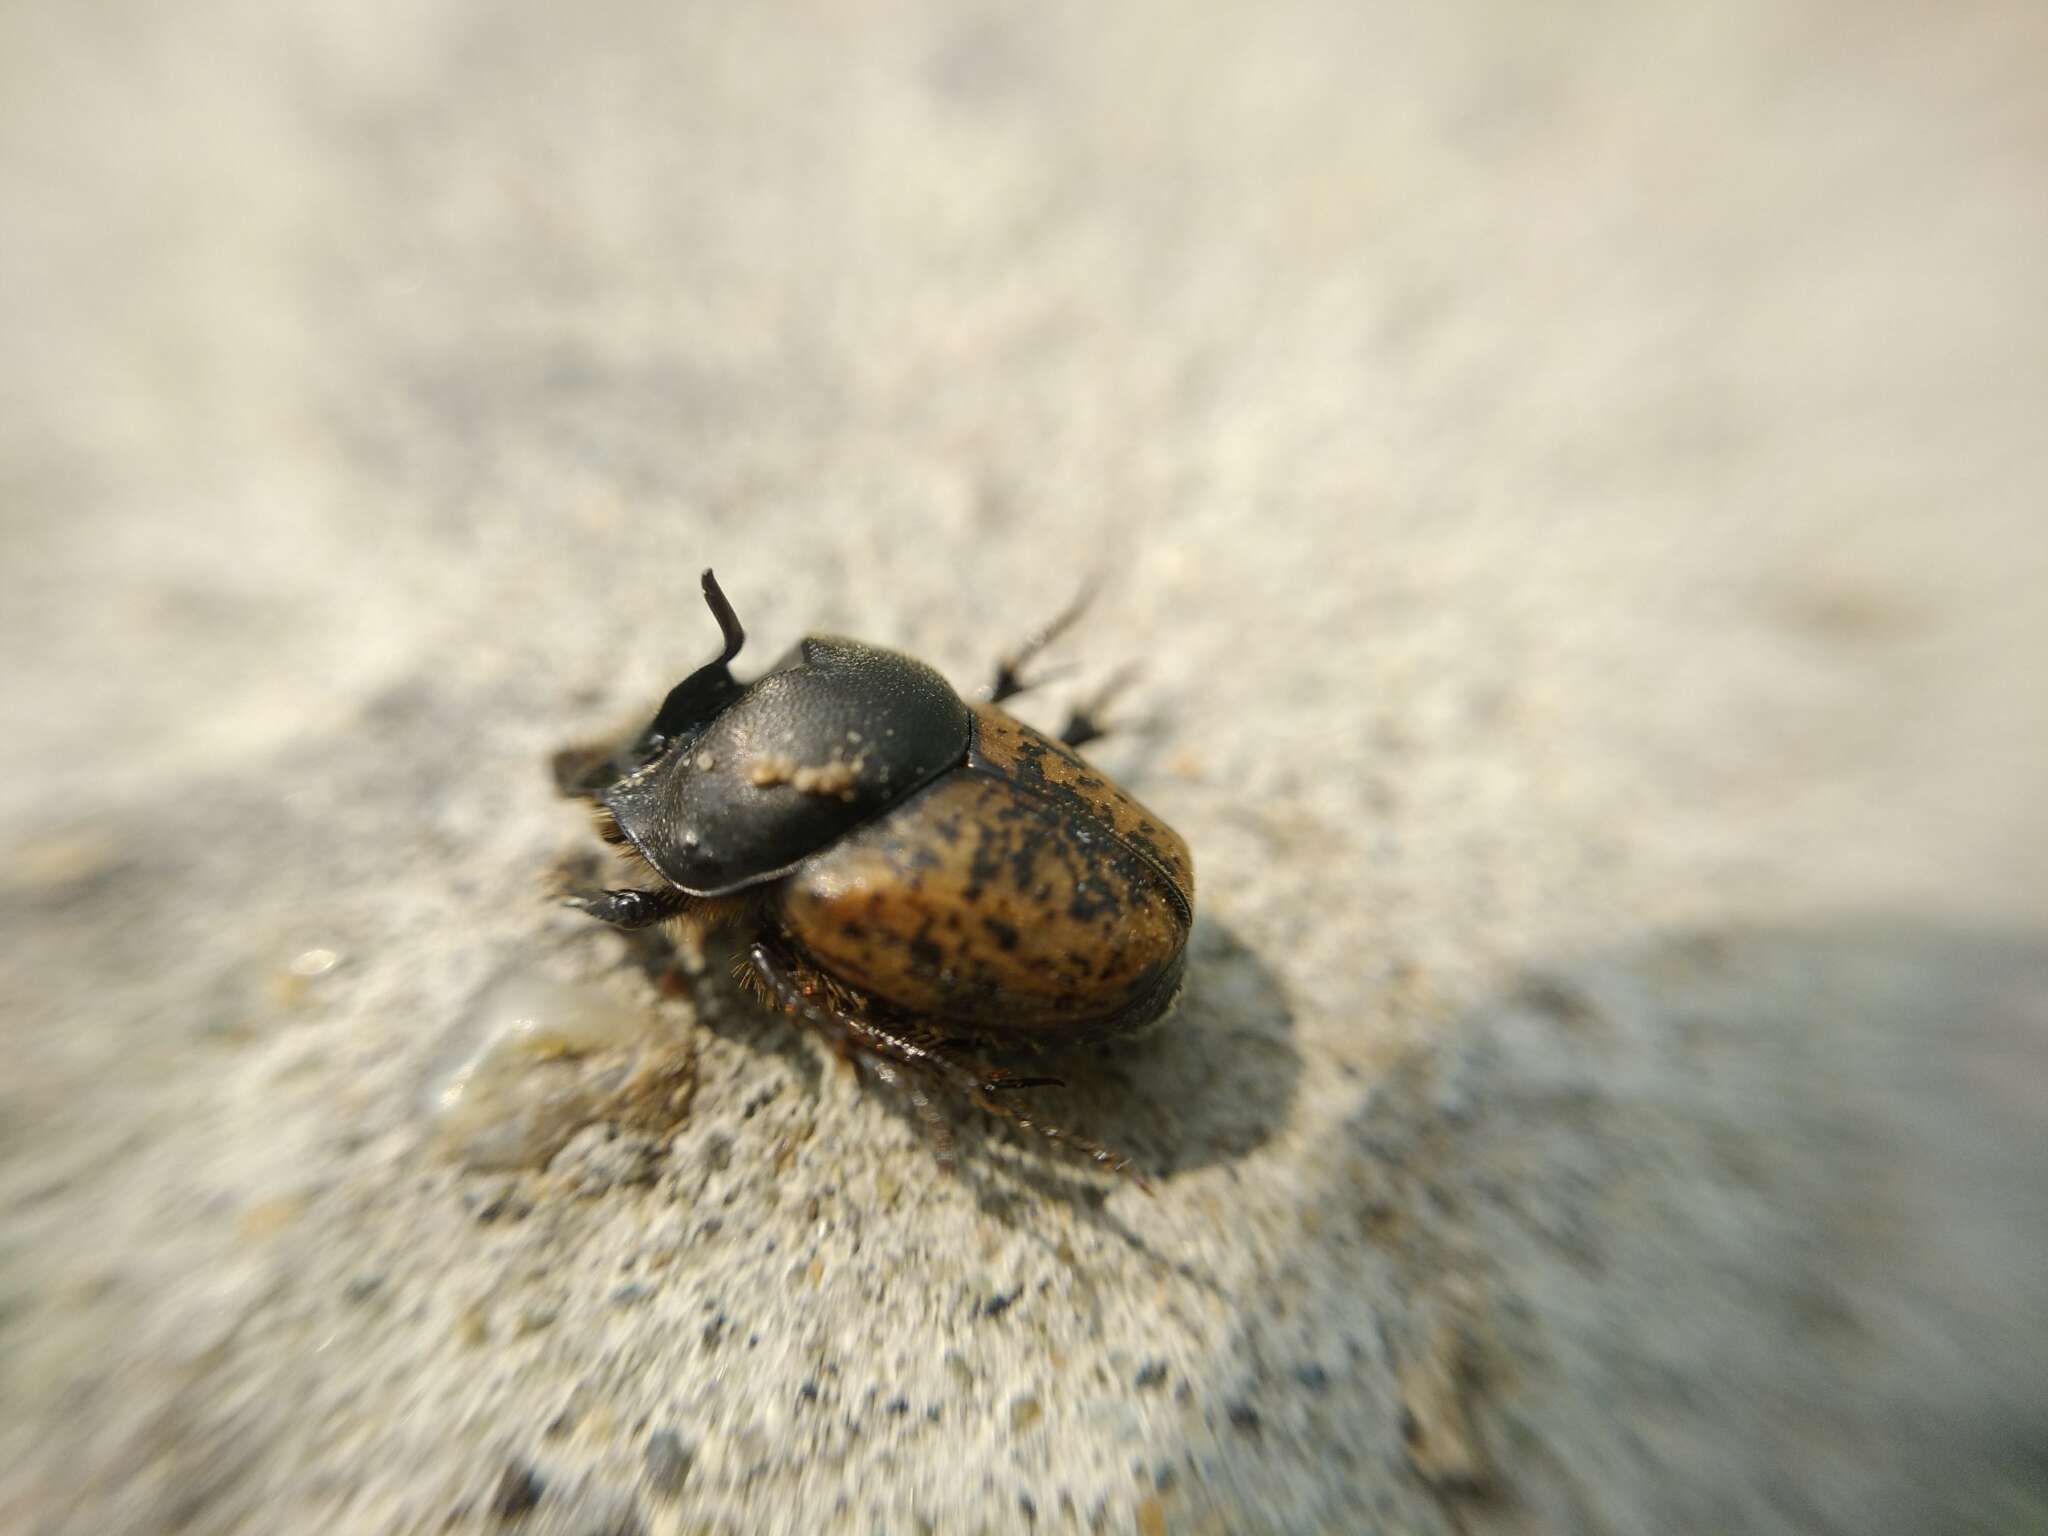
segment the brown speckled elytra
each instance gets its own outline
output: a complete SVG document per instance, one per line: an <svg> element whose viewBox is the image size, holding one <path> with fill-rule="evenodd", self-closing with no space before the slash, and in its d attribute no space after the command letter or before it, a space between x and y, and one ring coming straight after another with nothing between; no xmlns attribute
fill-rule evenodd
<svg viewBox="0 0 2048 1536"><path fill-rule="evenodd" d="M1143 1183L1128 1159L1024 1112L1010 1094L1061 1080L996 1071L980 1054L1089 1043L1136 1031L1164 1017L1180 991L1195 896L1191 855L1178 834L1074 751L1097 736L1101 695L1052 740L996 706L1026 686L1018 669L1079 613L1079 602L1001 663L985 702L970 706L931 668L903 654L840 638L807 637L763 676L742 686L729 671L746 638L738 618L708 569L702 593L724 636L721 654L676 685L650 724L618 750L564 771L562 788L596 802L600 834L634 864L641 885L571 894L569 904L622 929L680 920L708 928L745 925L740 978L762 1000L828 1035L887 1081L901 1077L949 1163L951 1133L922 1090L943 1082L987 1110Z"/></svg>

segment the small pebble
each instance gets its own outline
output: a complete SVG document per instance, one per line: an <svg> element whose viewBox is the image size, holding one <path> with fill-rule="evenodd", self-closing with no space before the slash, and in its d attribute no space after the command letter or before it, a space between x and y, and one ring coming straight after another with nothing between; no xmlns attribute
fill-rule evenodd
<svg viewBox="0 0 2048 1536"><path fill-rule="evenodd" d="M654 1431L650 1437L645 1450L646 1473L650 1485L658 1495L672 1498L681 1492L694 1466L694 1452L672 1428Z"/></svg>
<svg viewBox="0 0 2048 1536"><path fill-rule="evenodd" d="M81 889L119 868L121 845L110 833L75 830L55 834L9 850L9 857L0 863L0 888L55 893Z"/></svg>
<svg viewBox="0 0 2048 1536"><path fill-rule="evenodd" d="M490 1498L488 1508L493 1515L504 1521L515 1520L529 1512L538 1504L544 1491L544 1485L536 1473L524 1463L515 1459L506 1465Z"/></svg>
<svg viewBox="0 0 2048 1536"><path fill-rule="evenodd" d="M519 1328L522 1333L531 1333L541 1331L549 1327L558 1319L559 1311L557 1306L547 1303L536 1303L524 1308L519 1316Z"/></svg>
<svg viewBox="0 0 2048 1536"><path fill-rule="evenodd" d="M1467 1337L1453 1320L1440 1320L1425 1336L1422 1350L1397 1368L1403 1445L1411 1465L1432 1487L1469 1493L1485 1488L1491 1472L1464 1403L1464 1385L1471 1366Z"/></svg>
<svg viewBox="0 0 2048 1536"><path fill-rule="evenodd" d="M521 1194L515 1182L508 1179L483 1195L476 1203L474 1215L479 1224L488 1225L500 1220L517 1221L532 1213L532 1203Z"/></svg>
<svg viewBox="0 0 2048 1536"><path fill-rule="evenodd" d="M1023 1433L1038 1423L1043 1416L1042 1404L1035 1396L1027 1395L1014 1400L1010 1412L1010 1425L1013 1433Z"/></svg>
<svg viewBox="0 0 2048 1536"><path fill-rule="evenodd" d="M1148 1390L1159 1387L1166 1379L1169 1370L1163 1361L1153 1360L1143 1364L1132 1380L1138 1389Z"/></svg>
<svg viewBox="0 0 2048 1536"><path fill-rule="evenodd" d="M316 947L302 952L289 963L287 970L294 977L312 979L326 975L338 965L341 957L335 949Z"/></svg>
<svg viewBox="0 0 2048 1536"><path fill-rule="evenodd" d="M1024 1287L1020 1286L1006 1294L999 1292L981 1304L981 1312L983 1316L992 1318L1001 1316L1022 1294Z"/></svg>
<svg viewBox="0 0 2048 1536"><path fill-rule="evenodd" d="M284 1196L257 1202L245 1210L238 1224L238 1230L243 1237L253 1240L268 1238L286 1230L304 1214L305 1202L296 1196Z"/></svg>
<svg viewBox="0 0 2048 1536"><path fill-rule="evenodd" d="M1298 1382L1308 1390L1319 1393L1327 1390L1329 1383L1328 1373L1320 1363L1308 1362L1296 1368L1294 1375Z"/></svg>
<svg viewBox="0 0 2048 1536"><path fill-rule="evenodd" d="M425 1086L427 1107L440 1153L474 1172L507 1172L545 1167L579 1130L621 1108L615 1097L655 1040L649 1018L591 985L560 982L533 972L516 969L486 987L473 1002L450 1044L462 1048L453 1062L443 1056Z"/></svg>
<svg viewBox="0 0 2048 1536"><path fill-rule="evenodd" d="M1256 1436L1261 1432L1262 1422L1256 1409L1246 1402L1240 1401L1228 1405L1227 1412L1228 1420L1235 1428L1244 1433Z"/></svg>

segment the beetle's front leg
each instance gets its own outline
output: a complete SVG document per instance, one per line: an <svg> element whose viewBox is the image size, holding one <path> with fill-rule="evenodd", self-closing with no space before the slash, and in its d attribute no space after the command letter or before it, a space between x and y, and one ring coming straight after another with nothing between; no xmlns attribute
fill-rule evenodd
<svg viewBox="0 0 2048 1536"><path fill-rule="evenodd" d="M564 904L620 929L641 929L682 915L690 899L672 886L651 891L629 888L575 892L565 897Z"/></svg>

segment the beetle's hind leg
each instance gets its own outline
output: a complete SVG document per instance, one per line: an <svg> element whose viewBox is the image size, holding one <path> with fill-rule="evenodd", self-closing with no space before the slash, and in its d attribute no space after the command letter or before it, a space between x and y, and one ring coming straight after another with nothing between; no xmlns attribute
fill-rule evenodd
<svg viewBox="0 0 2048 1536"><path fill-rule="evenodd" d="M1068 607L998 660L995 676L982 695L989 703L1000 703L1045 681L1047 675L1027 676L1024 669L1041 652L1076 623L1092 603L1099 585L1099 577L1091 577ZM1102 686L1072 709L1058 739L1074 749L1105 736L1112 727L1103 722L1108 704L1134 680L1139 668L1135 662L1118 669Z"/></svg>
<svg viewBox="0 0 2048 1536"><path fill-rule="evenodd" d="M787 1014L821 1028L859 1055L901 1068L907 1077L914 1106L940 1145L940 1161L951 1166L951 1129L936 1130L945 1123L916 1085L917 1076L946 1083L983 1110L1047 1140L1103 1170L1129 1177L1149 1193L1152 1187L1128 1157L1035 1117L1001 1095L1037 1086L1064 1086L1061 1078L1013 1076L955 1055L948 1043L868 1018L837 985L765 942L755 942L746 953L748 979L765 1000Z"/></svg>
<svg viewBox="0 0 2048 1536"><path fill-rule="evenodd" d="M902 1089L910 1101L933 1144L936 1159L946 1171L953 1172L956 1166L956 1144L952 1126L938 1109L921 1084L897 1065L872 1051L855 1048L855 1058L868 1066L880 1081Z"/></svg>
<svg viewBox="0 0 2048 1536"><path fill-rule="evenodd" d="M1134 681L1139 671L1138 663L1132 662L1120 668L1095 692L1073 708L1059 735L1060 742L1071 748L1077 748L1107 735L1115 726L1104 723L1107 706Z"/></svg>
<svg viewBox="0 0 2048 1536"><path fill-rule="evenodd" d="M1034 686L1044 678L1025 677L1024 669L1036 656L1080 619L1091 604L1099 585L1099 577L1091 577L1065 609L1046 624L1030 634L1014 648L998 659L995 677L983 694L988 703L999 703Z"/></svg>
<svg viewBox="0 0 2048 1536"><path fill-rule="evenodd" d="M1128 1156L1115 1152L1096 1141L1035 1117L1017 1105L997 1095L1010 1090L1041 1085L1058 1085L1061 1080L1048 1078L1020 1079L1000 1077L987 1077L966 1087L969 1097L980 1108L1046 1140L1102 1170L1129 1178L1148 1194L1154 1193L1149 1181Z"/></svg>
<svg viewBox="0 0 2048 1536"><path fill-rule="evenodd" d="M917 1045L876 1030L861 1014L855 1002L825 978L766 942L758 941L750 945L736 968L740 983L766 1005L824 1032L848 1059L868 1066L883 1082L904 1089L934 1145L937 1161L950 1173L956 1166L954 1132L914 1074L932 1076L925 1054Z"/></svg>

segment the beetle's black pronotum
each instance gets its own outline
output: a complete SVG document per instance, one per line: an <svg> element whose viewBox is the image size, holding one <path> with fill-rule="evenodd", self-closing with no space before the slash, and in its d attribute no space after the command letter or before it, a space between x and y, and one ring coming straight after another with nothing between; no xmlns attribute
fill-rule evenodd
<svg viewBox="0 0 2048 1536"><path fill-rule="evenodd" d="M907 656L851 640L810 636L751 684L731 676L745 632L709 570L702 591L724 637L719 655L674 686L648 727L564 786L597 802L600 832L638 867L637 884L574 894L570 904L621 928L682 919L708 928L744 924L743 980L766 1001L831 1036L886 1077L904 1076L947 1156L951 1140L920 1088L943 1081L986 1109L1124 1172L1128 1161L1027 1115L1009 1091L1058 1082L994 1071L977 1053L1101 1040L1140 1028L1164 1016L1180 987L1195 890L1189 849L1172 829L1074 753L1100 732L1085 710L1054 741L996 706L1023 687L1018 668L1075 615L1079 605L1001 664L988 702L970 706L934 670Z"/></svg>

